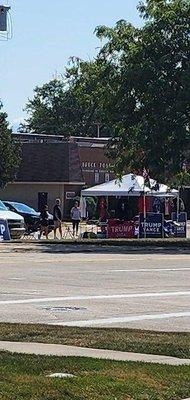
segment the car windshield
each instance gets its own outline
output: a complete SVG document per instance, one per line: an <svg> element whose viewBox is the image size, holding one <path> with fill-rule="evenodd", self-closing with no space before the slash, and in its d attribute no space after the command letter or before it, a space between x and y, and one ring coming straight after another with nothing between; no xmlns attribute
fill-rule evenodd
<svg viewBox="0 0 190 400"><path fill-rule="evenodd" d="M7 212L7 208L6 207L0 199L0 210L6 210Z"/></svg>
<svg viewBox="0 0 190 400"><path fill-rule="evenodd" d="M13 203L9 203L17 210L15 211L31 214L37 214L37 212L32 208L26 205L25 204L12 202Z"/></svg>

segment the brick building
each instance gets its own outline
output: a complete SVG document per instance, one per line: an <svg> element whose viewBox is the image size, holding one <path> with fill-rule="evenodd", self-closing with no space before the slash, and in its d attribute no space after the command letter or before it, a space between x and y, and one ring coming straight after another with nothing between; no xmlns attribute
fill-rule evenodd
<svg viewBox="0 0 190 400"><path fill-rule="evenodd" d="M85 182L87 186L94 186L92 185L103 183L110 180L114 179L115 176L112 170L111 162L106 155L105 147L107 143L108 139L86 138L76 138L75 140L78 146L79 151L79 155L83 177Z"/></svg>
<svg viewBox="0 0 190 400"><path fill-rule="evenodd" d="M61 136L52 136L29 134L13 134L13 140L21 142L22 152L22 161L15 182L7 185L5 189L0 190L0 199L5 200L23 202L39 210L44 203L48 204L51 212L55 200L58 196L62 202L65 216L68 216L71 205L71 201L75 196L79 196L82 188L107 181L113 179L114 175L111 169L111 165L110 161L105 154L105 146L108 139L88 138L71 138L68 140Z"/></svg>

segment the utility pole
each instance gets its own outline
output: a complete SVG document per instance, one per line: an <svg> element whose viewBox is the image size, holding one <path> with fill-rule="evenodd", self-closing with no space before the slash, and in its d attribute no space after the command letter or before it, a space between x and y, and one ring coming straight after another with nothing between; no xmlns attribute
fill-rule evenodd
<svg viewBox="0 0 190 400"><path fill-rule="evenodd" d="M100 133L101 123L100 122L96 122L95 124L97 127L97 138L100 138Z"/></svg>

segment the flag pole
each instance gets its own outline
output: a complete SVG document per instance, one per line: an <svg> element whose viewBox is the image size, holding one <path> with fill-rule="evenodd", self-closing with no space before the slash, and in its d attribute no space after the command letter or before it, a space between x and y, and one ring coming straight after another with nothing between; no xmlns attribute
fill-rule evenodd
<svg viewBox="0 0 190 400"><path fill-rule="evenodd" d="M147 236L146 227L147 214L146 205L146 183L148 179L148 183L150 181L149 174L149 170L146 169L146 167L144 167L143 172L144 185L143 196L143 210L144 218L143 216L144 222L144 240Z"/></svg>
<svg viewBox="0 0 190 400"><path fill-rule="evenodd" d="M178 189L177 202L177 222L179 222L179 218L180 208L180 188L178 185Z"/></svg>

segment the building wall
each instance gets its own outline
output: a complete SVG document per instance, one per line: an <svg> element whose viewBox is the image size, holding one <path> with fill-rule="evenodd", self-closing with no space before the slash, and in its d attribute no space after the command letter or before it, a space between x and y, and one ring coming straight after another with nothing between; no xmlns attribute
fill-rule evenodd
<svg viewBox="0 0 190 400"><path fill-rule="evenodd" d="M47 202L51 213L56 198L60 197L62 204L65 218L69 217L71 208L73 204L73 198L80 195L80 191L85 186L92 186L114 179L114 175L112 171L110 160L106 157L105 152L106 139L90 138L72 138L67 142L64 137L37 135L17 135L13 135L14 140L20 140L25 150L25 157L16 183L9 184L4 190L0 190L0 199L5 200L22 202L38 210L38 197L39 193L48 193ZM47 152L45 159L46 163L41 163L42 159L41 154L42 150ZM56 160L56 166L51 163L52 159ZM41 179L43 180L37 184L32 182L37 182ZM57 185L56 180L62 182ZM72 182L77 182L77 185L73 185ZM57 153L60 154L57 160ZM34 172L34 165L35 167L35 175Z"/></svg>
<svg viewBox="0 0 190 400"><path fill-rule="evenodd" d="M6 189L0 190L0 199L3 200L16 201L24 203L32 207L38 211L38 194L43 192L48 193L48 202L49 210L51 213L56 198L58 197L63 198L62 192L64 192L64 185L59 185L43 184L37 185L39 184L13 184L15 183L7 185Z"/></svg>
<svg viewBox="0 0 190 400"><path fill-rule="evenodd" d="M64 216L66 219L70 219L70 211L74 204L74 198L79 197L80 197L80 193L83 186L77 185L71 185L65 184L64 187Z"/></svg>
<svg viewBox="0 0 190 400"><path fill-rule="evenodd" d="M13 134L14 140L20 140L23 145L25 158L21 167L20 175L18 174L18 181L23 182L23 181L32 182L39 181L40 179L39 171L43 172L41 178L42 182L70 181L79 182L84 181L87 187L97 184L100 184L115 178L115 176L112 170L111 161L106 155L106 151L105 149L109 139L102 138L74 137L68 140L61 136L55 136L31 134ZM61 149L61 156L59 152L59 161L57 164L57 151ZM56 160L57 166L52 167L52 160ZM42 161L41 152L45 154ZM46 164L43 163L45 159ZM36 167L34 172L34 166Z"/></svg>
<svg viewBox="0 0 190 400"><path fill-rule="evenodd" d="M87 186L92 186L98 184L100 184L115 178L115 175L112 170L111 163L110 159L105 155L105 151L104 146L100 147L95 145L92 147L84 147L86 146L79 147L79 152L82 170L84 180Z"/></svg>
<svg viewBox="0 0 190 400"><path fill-rule="evenodd" d="M23 184L15 183L11 183L13 184L8 184L6 188L0 190L0 199L2 200L22 202L32 207L38 211L38 194L43 192L48 194L48 201L47 201L50 213L52 213L53 207L55 203L55 198L60 198L61 200L64 217L68 218L70 214L70 209L73 202L71 197L69 200L69 194L75 196L79 194L82 186L78 185L66 184L33 184L21 183Z"/></svg>

